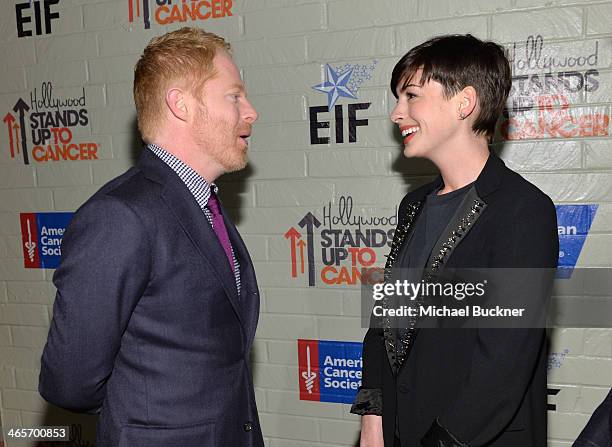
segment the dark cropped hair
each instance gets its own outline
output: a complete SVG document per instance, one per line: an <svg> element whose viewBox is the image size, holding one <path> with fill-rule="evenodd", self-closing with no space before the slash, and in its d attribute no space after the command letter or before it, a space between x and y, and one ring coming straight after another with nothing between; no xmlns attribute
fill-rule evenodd
<svg viewBox="0 0 612 447"><path fill-rule="evenodd" d="M511 70L507 59L501 46L493 42L480 40L471 35L445 35L433 38L413 48L400 59L393 69L390 86L394 96L398 97L397 89L404 90L417 71L422 67L421 85L433 80L442 85L444 94L447 99L453 96L467 86L472 86L477 93L480 111L473 125L473 131L477 134L484 134L489 138L493 137L496 121L503 111L511 86Z"/></svg>

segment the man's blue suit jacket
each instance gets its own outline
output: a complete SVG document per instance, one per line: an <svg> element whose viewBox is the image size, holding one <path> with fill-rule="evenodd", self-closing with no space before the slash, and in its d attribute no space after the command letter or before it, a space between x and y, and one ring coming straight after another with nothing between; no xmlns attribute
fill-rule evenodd
<svg viewBox="0 0 612 447"><path fill-rule="evenodd" d="M256 329L259 311L259 296L252 262L245 246L234 225L226 219L228 234L240 264L242 285L239 297L233 274L222 247L202 211L180 178L151 151L145 149L136 166L107 184L82 206L74 216L63 238L61 264L54 276L57 292L49 336L42 358L39 391L48 402L73 411L100 413L97 432L97 447L117 446L144 447L263 447L249 363L249 355Z"/></svg>

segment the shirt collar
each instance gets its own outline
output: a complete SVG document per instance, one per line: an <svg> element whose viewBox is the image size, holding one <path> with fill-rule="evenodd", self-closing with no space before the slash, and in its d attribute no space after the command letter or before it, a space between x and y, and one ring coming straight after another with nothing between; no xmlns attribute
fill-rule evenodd
<svg viewBox="0 0 612 447"><path fill-rule="evenodd" d="M218 191L218 187L215 183L210 184L199 174L192 168L174 155L155 144L148 144L147 147L150 150L172 169L179 177L189 190L201 208L206 207L212 191L216 194Z"/></svg>

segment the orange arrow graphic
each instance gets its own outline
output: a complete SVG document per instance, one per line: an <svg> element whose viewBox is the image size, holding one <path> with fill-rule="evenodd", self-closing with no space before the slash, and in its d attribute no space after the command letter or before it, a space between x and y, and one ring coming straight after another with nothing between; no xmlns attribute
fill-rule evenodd
<svg viewBox="0 0 612 447"><path fill-rule="evenodd" d="M291 240L291 263L292 271L291 275L294 279L297 277L296 254L296 240L301 237L300 233L293 227L292 227L285 233L284 237Z"/></svg>
<svg viewBox="0 0 612 447"><path fill-rule="evenodd" d="M10 112L5 115L3 121L7 124L8 128L9 138L9 144L10 148L11 158L14 158L15 154L14 148L13 133L13 123L15 122L15 118Z"/></svg>
<svg viewBox="0 0 612 447"><path fill-rule="evenodd" d="M306 244L306 242L302 239L296 244L299 246L300 252L300 260L301 272L303 275L305 270L304 253L304 248Z"/></svg>
<svg viewBox="0 0 612 447"><path fill-rule="evenodd" d="M13 128L14 126L15 133L16 149L16 153L19 154L21 149L20 148L20 134L19 132L20 126L18 123L14 123Z"/></svg>

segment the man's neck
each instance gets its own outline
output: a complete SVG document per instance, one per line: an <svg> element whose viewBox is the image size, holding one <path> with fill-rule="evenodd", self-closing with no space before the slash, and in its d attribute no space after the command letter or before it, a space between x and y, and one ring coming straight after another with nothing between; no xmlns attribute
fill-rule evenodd
<svg viewBox="0 0 612 447"><path fill-rule="evenodd" d="M206 180L210 184L214 183L222 173L217 167L217 163L207 157L205 153L198 149L196 144L190 141L184 141L179 138L174 139L166 138L162 136L158 136L151 143L160 147L177 158L190 167Z"/></svg>

